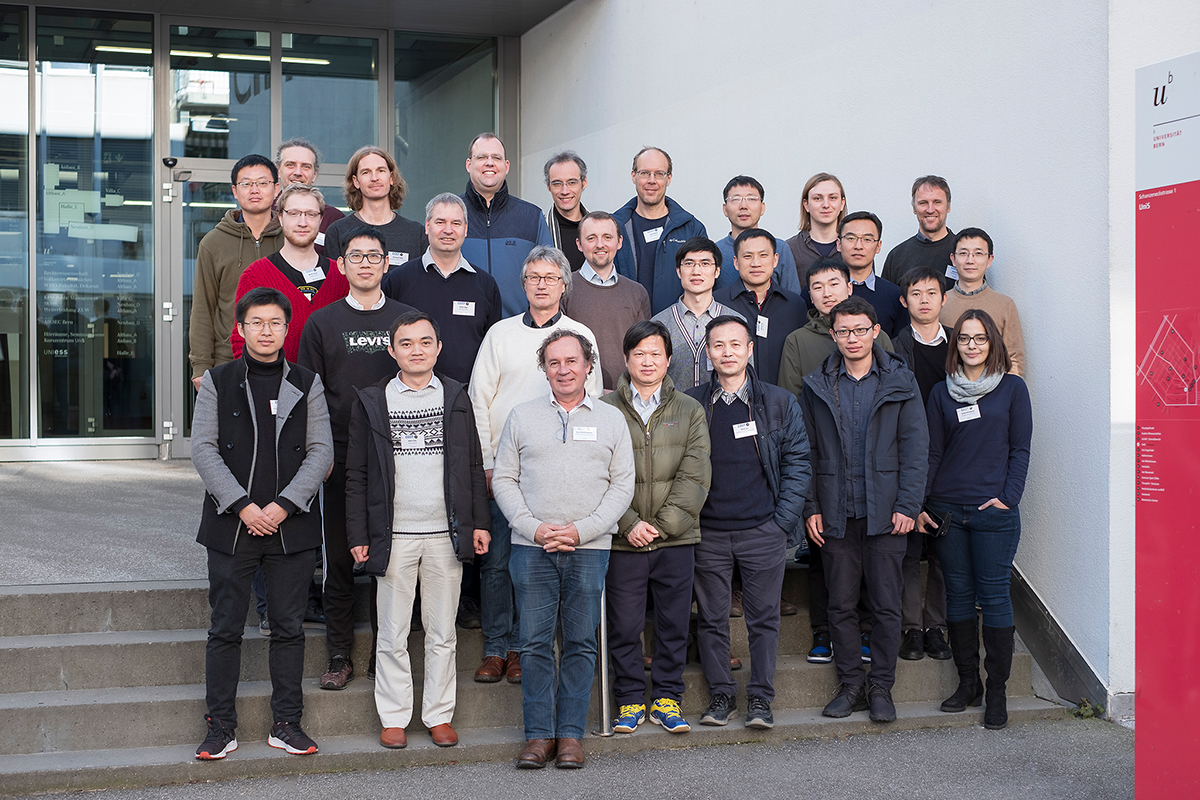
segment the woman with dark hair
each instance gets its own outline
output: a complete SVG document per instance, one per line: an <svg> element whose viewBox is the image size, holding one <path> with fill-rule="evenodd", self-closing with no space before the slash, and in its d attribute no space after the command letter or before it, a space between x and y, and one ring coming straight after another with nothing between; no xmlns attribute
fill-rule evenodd
<svg viewBox="0 0 1200 800"><path fill-rule="evenodd" d="M934 532L946 583L948 633L960 681L957 691L940 706L943 712L961 712L968 706L979 706L985 692L979 675L979 645L976 601L982 609L985 656L983 665L987 672L985 728L1000 729L1007 725L1006 684L1011 668L1014 634L1012 605L1009 592L1010 574L1020 535L1019 504L1027 476L1032 430L1032 412L1026 383L1010 372L1011 360L995 322L984 310L970 309L963 313L950 336L946 381L934 387L926 407L930 436L926 505L918 520L919 529Z"/></svg>

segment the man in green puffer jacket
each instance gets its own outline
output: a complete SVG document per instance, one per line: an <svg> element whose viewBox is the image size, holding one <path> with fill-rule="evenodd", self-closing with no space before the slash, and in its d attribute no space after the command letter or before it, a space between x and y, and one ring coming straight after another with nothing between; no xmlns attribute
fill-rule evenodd
<svg viewBox="0 0 1200 800"><path fill-rule="evenodd" d="M647 717L645 701L646 682L641 643L648 595L653 596L655 647L651 670L652 704L648 719L674 734L691 729L680 713L694 570L694 549L700 538L699 514L705 502L711 482L710 442L705 412L699 402L676 390L666 373L672 353L671 334L661 322L641 321L628 328L622 344L627 368L614 391L601 398L624 413L631 433L636 469L635 493L629 509L621 517L611 551L606 586L610 652L614 671L614 694L620 711L613 730L631 734Z"/></svg>

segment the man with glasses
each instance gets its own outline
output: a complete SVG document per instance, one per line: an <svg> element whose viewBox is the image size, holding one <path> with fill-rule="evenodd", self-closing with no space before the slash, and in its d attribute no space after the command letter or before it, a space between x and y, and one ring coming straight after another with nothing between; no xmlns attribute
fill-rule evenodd
<svg viewBox="0 0 1200 800"><path fill-rule="evenodd" d="M663 149L645 146L634 158L631 176L637 195L613 215L622 230L623 244L616 261L618 272L642 284L646 289L651 301L651 313L656 314L667 308L678 299L674 269L676 252L681 244L694 237L707 237L703 224L666 195L672 176L672 159Z"/></svg>
<svg viewBox="0 0 1200 800"><path fill-rule="evenodd" d="M232 167L231 190L238 207L227 211L216 227L202 238L198 247L189 328L189 358L192 368L192 382L198 392L204 371L234 360L229 336L235 325L234 314L239 279L248 265L279 250L284 241L282 228L272 215L272 204L278 179L277 167L265 156L254 154L243 157Z"/></svg>
<svg viewBox="0 0 1200 800"><path fill-rule="evenodd" d="M334 441L334 467L324 485L324 568L323 601L329 662L319 682L321 689L342 690L355 672L350 656L353 643L353 561L348 546L346 524L346 468L350 420L356 389L372 385L395 372L395 364L388 352L392 322L402 314L416 309L385 296L379 287L387 269L386 243L378 230L364 225L349 233L345 253L336 260L336 271L348 281L348 293L342 302L332 304L314 312L305 325L300 342L298 363L320 375L325 386ZM375 614L371 614L373 632L377 627Z"/></svg>
<svg viewBox="0 0 1200 800"><path fill-rule="evenodd" d="M822 712L837 719L869 707L872 721L887 722L897 718L891 695L901 635L902 562L910 533L923 504L928 463L928 429L916 379L900 357L887 353L875 344L880 331L874 307L862 298L852 297L830 309L831 332L839 350L805 378L801 401L811 446L810 462L818 465L804 511L807 536L821 551L828 588L828 614L839 686L835 696ZM860 631L859 598L865 587L872 608L871 667L868 687L859 650Z"/></svg>
<svg viewBox="0 0 1200 800"><path fill-rule="evenodd" d="M759 181L750 176L738 175L731 179L724 188L722 211L731 224L731 233L716 243L722 254L724 263L732 264L736 262L734 243L738 236L747 230L759 227L759 222L766 211L765 190ZM773 277L780 287L797 294L802 294L802 287L792 252L786 241L776 238L776 249L778 256L778 266ZM737 279L736 271L731 269L726 274L723 280L719 280L716 288L720 289L733 284Z"/></svg>
<svg viewBox="0 0 1200 800"><path fill-rule="evenodd" d="M839 226L838 251L849 269L851 285L855 295L867 300L875 309L882 331L894 338L908 323L908 314L901 301L901 292L898 285L875 274L874 259L881 249L882 235L882 221L874 214L863 210L846 215Z"/></svg>
<svg viewBox="0 0 1200 800"><path fill-rule="evenodd" d="M469 145L466 166L469 176L467 187L461 196L468 208L468 233L462 247L463 254L469 262L489 273L498 283L503 303L503 316L510 317L522 314L525 302L520 276L525 258L534 247L553 245L551 235L538 207L510 194L506 179L510 166L503 143L494 133L484 132L474 137Z"/></svg>
<svg viewBox="0 0 1200 800"><path fill-rule="evenodd" d="M552 198L552 208L545 213L545 220L552 236L553 245L563 251L571 265L572 271L580 271L585 261L584 254L577 243L580 223L588 212L581 202L582 191L587 187L587 165L574 151L564 151L551 157L544 166L545 181Z"/></svg>
<svg viewBox="0 0 1200 800"><path fill-rule="evenodd" d="M297 137L282 142L276 150L275 163L279 172L281 187L285 188L294 183L312 186L319 173L320 152L309 140ZM323 212L315 245L318 255L325 255L324 250L325 232L332 223L344 217L344 213L332 205L327 205Z"/></svg>
<svg viewBox="0 0 1200 800"><path fill-rule="evenodd" d="M918 221L918 231L914 236L900 243L889 252L882 271L882 277L893 283L899 283L900 278L911 268L919 266L933 267L943 274L943 288L948 294L955 279L950 255L953 249L954 233L946 226L951 203L951 192L947 181L938 175L926 175L915 180L912 186L912 209Z"/></svg>
<svg viewBox="0 0 1200 800"><path fill-rule="evenodd" d="M585 335L595 349L595 336L587 327L564 315L560 307L561 298L569 290L573 275L564 254L550 246L535 246L528 254L518 277L527 297L528 309L522 314L499 321L487 332L477 356L469 385L490 493L497 446L511 410L521 403L545 396L549 389L534 357L545 338L555 330L566 329ZM514 684L522 680L512 581L509 571L510 534L507 520L493 498L491 503L492 543L481 563L481 597L484 658L474 677L477 682L494 683L503 678ZM587 373L586 391L595 398L603 393L598 363Z"/></svg>
<svg viewBox="0 0 1200 800"><path fill-rule="evenodd" d="M986 281L986 274L994 260L993 243L991 238L984 230L977 228L965 228L954 237L954 246L952 250L952 263L957 273L957 281L947 295L940 317L942 324L952 328L965 309L974 308L986 311L998 326L1012 362L1011 372L1019 376L1024 372L1025 360L1022 329L1017 308L1012 298L991 288Z"/></svg>

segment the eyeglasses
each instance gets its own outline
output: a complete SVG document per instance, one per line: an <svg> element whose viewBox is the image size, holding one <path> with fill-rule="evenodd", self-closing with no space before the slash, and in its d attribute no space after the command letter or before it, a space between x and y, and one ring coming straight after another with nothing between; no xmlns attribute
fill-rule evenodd
<svg viewBox="0 0 1200 800"><path fill-rule="evenodd" d="M543 283L548 287L553 287L558 285L563 280L561 276L538 276L528 275L523 280L524 283L532 285L539 285Z"/></svg>
<svg viewBox="0 0 1200 800"><path fill-rule="evenodd" d="M761 202L762 197L751 195L747 196L735 195L727 198L726 203L731 203L738 206L744 202L751 205Z"/></svg>
<svg viewBox="0 0 1200 800"><path fill-rule="evenodd" d="M865 338L872 329L872 327L861 327L852 329L835 329L831 331L834 337L838 339L846 339L852 334L857 338Z"/></svg>
<svg viewBox="0 0 1200 800"><path fill-rule="evenodd" d="M710 259L702 260L685 259L680 265L685 268L695 268L710 269L716 266L715 261Z"/></svg>
<svg viewBox="0 0 1200 800"><path fill-rule="evenodd" d="M988 258L991 254L981 250L969 251L963 250L959 250L954 252L955 257L959 259L966 260L969 258L978 261Z"/></svg>
<svg viewBox="0 0 1200 800"><path fill-rule="evenodd" d="M383 263L386 257L384 254L375 252L367 253L351 252L344 257L348 263L355 264L361 264L364 260L371 265L378 265Z"/></svg>
<svg viewBox="0 0 1200 800"><path fill-rule="evenodd" d="M859 236L852 234L848 234L841 236L841 240L847 245L852 246L861 241L866 247L879 241L878 237L874 236Z"/></svg>
<svg viewBox="0 0 1200 800"><path fill-rule="evenodd" d="M569 179L565 181L559 180L550 181L548 186L552 189L557 191L565 187L573 189L578 188L581 184L581 179Z"/></svg>
<svg viewBox="0 0 1200 800"><path fill-rule="evenodd" d="M957 337L957 341L959 345L965 345L973 341L978 346L982 346L988 344L989 338L987 334L977 334L973 336L965 334L959 334Z"/></svg>
<svg viewBox="0 0 1200 800"><path fill-rule="evenodd" d="M279 320L265 321L256 320L254 321L241 323L244 328L254 333L260 333L265 327L269 327L272 332L277 333L287 327L287 323Z"/></svg>
<svg viewBox="0 0 1200 800"><path fill-rule="evenodd" d="M276 184L276 181L270 180L262 180L254 181L244 180L239 182L235 185L244 190L252 188L259 189L264 189Z"/></svg>
<svg viewBox="0 0 1200 800"><path fill-rule="evenodd" d="M322 213L317 211L306 211L287 209L283 213L292 219L296 219L302 217L312 220L321 218Z"/></svg>
<svg viewBox="0 0 1200 800"><path fill-rule="evenodd" d="M470 158L477 163L483 163L488 161L503 162L505 159L502 154L476 154Z"/></svg>
<svg viewBox="0 0 1200 800"><path fill-rule="evenodd" d="M639 170L635 172L635 176L641 181L645 181L653 178L658 181L661 181L666 179L670 173L661 170L657 171Z"/></svg>

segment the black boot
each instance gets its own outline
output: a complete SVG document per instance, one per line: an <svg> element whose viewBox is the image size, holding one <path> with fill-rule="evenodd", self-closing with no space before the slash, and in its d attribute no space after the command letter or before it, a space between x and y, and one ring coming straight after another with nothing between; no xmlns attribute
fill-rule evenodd
<svg viewBox="0 0 1200 800"><path fill-rule="evenodd" d="M1014 641L1014 627L998 628L984 626L982 630L985 653L984 666L987 673L986 686L986 705L984 719L984 728L995 730L1006 728L1008 719L1006 700L1006 684L1011 672Z"/></svg>
<svg viewBox="0 0 1200 800"><path fill-rule="evenodd" d="M979 672L979 650L978 623L976 617L969 620L948 623L948 631L953 659L959 675L959 685L956 691L942 703L940 708L944 712L955 713L964 711L968 706L977 707L982 703L983 687Z"/></svg>

